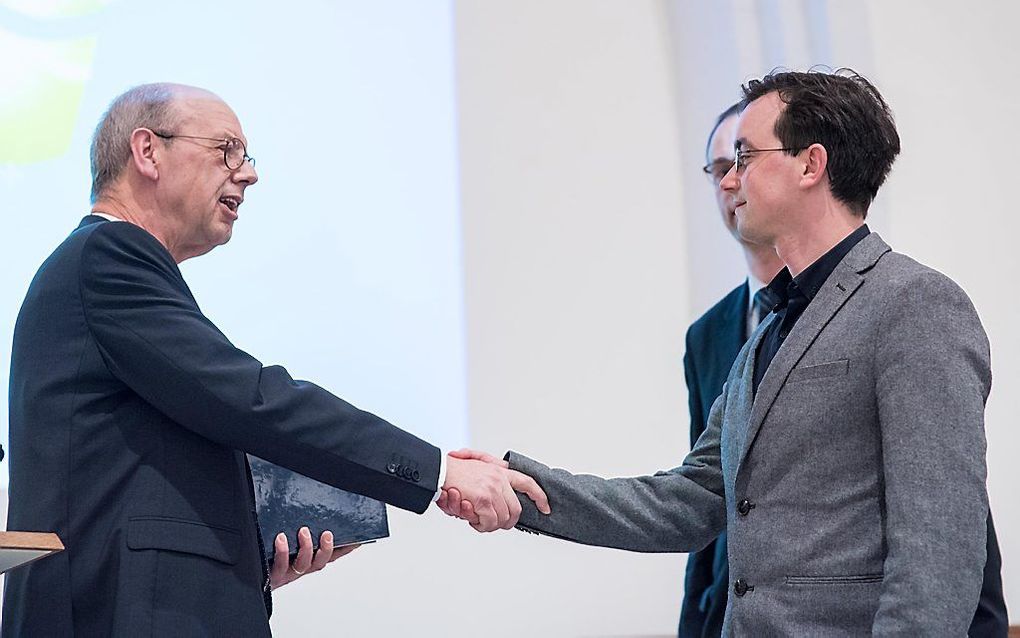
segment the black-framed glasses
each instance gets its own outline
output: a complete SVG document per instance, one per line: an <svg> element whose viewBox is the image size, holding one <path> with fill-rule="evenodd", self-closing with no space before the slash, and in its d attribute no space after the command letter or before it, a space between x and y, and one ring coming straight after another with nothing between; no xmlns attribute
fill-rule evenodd
<svg viewBox="0 0 1020 638"><path fill-rule="evenodd" d="M746 168L747 164L746 157L757 153L770 152L793 152L798 153L805 148L783 147L785 148L753 149L736 148L735 153L734 166L738 175Z"/></svg>
<svg viewBox="0 0 1020 638"><path fill-rule="evenodd" d="M710 163L702 167L702 171L711 179L714 184L718 185L729 171L734 164L734 160L730 158L717 158Z"/></svg>
<svg viewBox="0 0 1020 638"><path fill-rule="evenodd" d="M242 141L236 137L218 138L157 132L153 131L156 136L165 139L170 139L177 138L203 140L218 142L217 148L223 151L224 162L228 169L233 171L239 169L246 160L253 166L255 165L255 159L247 154L246 148Z"/></svg>

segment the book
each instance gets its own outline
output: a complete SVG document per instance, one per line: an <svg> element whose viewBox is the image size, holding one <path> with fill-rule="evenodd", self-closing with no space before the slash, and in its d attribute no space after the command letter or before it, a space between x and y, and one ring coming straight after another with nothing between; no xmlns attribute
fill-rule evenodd
<svg viewBox="0 0 1020 638"><path fill-rule="evenodd" d="M292 560L296 556L298 547L297 532L304 525L310 529L314 549L318 549L319 539L323 531L330 530L334 538L334 547L375 541L389 536L388 524L385 503L322 483L249 454L259 524L268 560L273 563L275 538L280 531L286 534Z"/></svg>
<svg viewBox="0 0 1020 638"><path fill-rule="evenodd" d="M53 533L6 531L0 533L0 573L4 573L10 570L64 550L64 546L57 535Z"/></svg>

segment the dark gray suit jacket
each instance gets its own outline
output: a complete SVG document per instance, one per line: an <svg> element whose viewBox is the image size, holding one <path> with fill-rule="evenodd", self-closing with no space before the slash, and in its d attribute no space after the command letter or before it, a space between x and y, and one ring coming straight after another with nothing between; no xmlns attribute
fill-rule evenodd
<svg viewBox="0 0 1020 638"><path fill-rule="evenodd" d="M983 412L991 381L988 342L974 308L964 292L947 277L889 249L877 234L870 234L845 257L805 311L766 372L756 396L752 397L753 354L771 317L762 324L737 357L721 397L714 403L707 430L680 467L651 476L611 480L554 470L511 451L510 466L535 477L549 495L553 513L544 517L524 498L521 527L578 542L646 552L679 552L700 549L727 526L733 593L729 598L724 634L746 636L965 635L977 607L985 556L987 504Z"/></svg>

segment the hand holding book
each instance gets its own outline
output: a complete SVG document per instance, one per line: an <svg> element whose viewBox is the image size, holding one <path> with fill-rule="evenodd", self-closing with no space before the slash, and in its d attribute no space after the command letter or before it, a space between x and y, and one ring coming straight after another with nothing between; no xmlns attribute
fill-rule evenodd
<svg viewBox="0 0 1020 638"><path fill-rule="evenodd" d="M333 548L333 534L328 529L321 534L317 549L313 550L311 535L309 527L302 527L297 534L299 548L292 562L290 558L290 549L286 534L280 532L274 539L274 557L270 576L272 589L277 589L303 576L320 570L328 564L360 547L360 544L348 545L337 548Z"/></svg>

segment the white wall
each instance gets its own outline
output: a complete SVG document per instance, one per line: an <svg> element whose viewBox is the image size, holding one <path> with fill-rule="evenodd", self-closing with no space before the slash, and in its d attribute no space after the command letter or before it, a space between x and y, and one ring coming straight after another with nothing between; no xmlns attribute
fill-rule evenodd
<svg viewBox="0 0 1020 638"><path fill-rule="evenodd" d="M1015 120L1020 94L1010 76L1020 60L1020 49L1008 31L1020 19L1020 5L1009 2L869 2L734 0L716 3L679 0L672 2L458 3L458 44L470 414L476 445L501 453L509 445L570 469L613 475L645 472L671 464L683 448L687 420L679 365L684 327L742 276L731 241L717 221L709 190L700 175L705 135L715 113L738 97L738 83L780 65L801 69L817 63L855 68L875 80L896 112L904 150L868 221L897 248L951 275L971 294L991 338L995 381L987 412L989 489L1003 555L1007 605L1020 605L1020 515L1011 496L1020 474L1015 460L1020 441L1012 424L1020 408L1020 338L1016 337L1017 307L1009 286L1020 260L1011 245L1020 228L1012 211L1011 150L1020 142ZM523 594L523 606L558 623L570 619L560 634L671 632L677 611L683 558L637 557L530 539L497 561L529 571L548 560L541 584L557 583L552 602L544 589ZM576 589L569 567L584 559L580 586L596 582L594 590ZM584 607L618 620L608 626L574 610ZM623 582L634 598L622 605L615 591ZM544 551L540 563L526 548Z"/></svg>
<svg viewBox="0 0 1020 638"><path fill-rule="evenodd" d="M1020 129L1015 122L1020 111L1020 90L1015 79L1020 60L1020 50L1012 26L1020 22L1020 4L1013 2L925 2L923 11L917 11L919 3L893 3L874 0L868 4L879 84L896 113L903 149L884 194L891 224L888 236L893 246L950 275L970 294L988 334L992 350L993 387L986 411L990 501L1003 558L1003 585L1013 624L1020 622L1020 515L1016 493L1020 478L1020 431L1016 426L1020 410L1020 316L1014 282L1020 270L1020 254L1016 247L1020 226L1016 212L1016 170L1010 149L1020 148Z"/></svg>
<svg viewBox="0 0 1020 638"><path fill-rule="evenodd" d="M1018 433L1012 426L1020 409L1020 347L1012 281L1020 258L1011 245L1020 228L1013 210L1013 149L1020 148L1020 133L1014 123L1020 98L1013 76L1020 56L1010 28L1020 20L1020 5L1010 2L785 2L694 2L587 0L465 1L456 4L469 416L474 445L499 454L511 447L574 470L622 476L672 466L686 450L686 399L680 367L685 326L740 275L728 238L717 224L707 186L697 172L711 116L735 97L744 76L764 73L778 48L797 67L814 60L857 67L874 78L896 111L904 149L872 220L894 246L949 273L972 295L992 340L995 382L988 410L990 493L1003 552L1007 603L1020 606L1020 514L1016 507ZM581 547L515 532L481 536L434 510L422 517L391 510L392 539L360 550L319 574L278 591L273 626L279 635L568 636L667 635L674 630L680 598L684 556L644 555ZM785 46L762 36L776 23L785 30ZM717 64L711 83L699 72ZM816 29L819 19L827 25L828 41Z"/></svg>
<svg viewBox="0 0 1020 638"><path fill-rule="evenodd" d="M570 468L612 475L643 473L675 465L687 449L686 397L682 372L683 332L689 316L679 150L668 17L663 2L521 1L503 3L459 2L456 7L469 419L473 445L500 454L510 447ZM676 633L685 555L645 555L583 547L516 532L482 536L435 510L421 518L391 510L392 538L376 547L363 548L322 574L279 591L273 625L281 634L329 635L323 617L335 617L344 635L507 636L595 636Z"/></svg>

